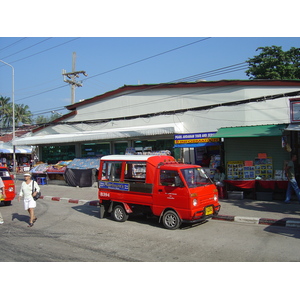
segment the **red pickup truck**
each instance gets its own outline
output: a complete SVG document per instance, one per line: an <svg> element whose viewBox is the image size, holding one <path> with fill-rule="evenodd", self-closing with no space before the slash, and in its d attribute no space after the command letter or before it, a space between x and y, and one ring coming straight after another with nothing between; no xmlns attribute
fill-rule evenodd
<svg viewBox="0 0 300 300"><path fill-rule="evenodd" d="M168 229L178 229L183 222L192 223L200 222L213 216L218 214L220 207L218 200L218 195L217 188L201 167L196 165L184 164L178 163L172 156L142 155L109 155L101 158L100 162L99 177L99 189L98 194L100 205L100 219L107 213L111 213L114 220L121 222L126 221L129 214L135 212L150 213L159 217L159 221Z"/></svg>
<svg viewBox="0 0 300 300"><path fill-rule="evenodd" d="M3 201L5 206L9 206L11 203L11 202L15 197L15 186L14 181L7 168L3 167L0 167L0 177L1 177L5 187L6 198L2 199L0 199L1 203Z"/></svg>

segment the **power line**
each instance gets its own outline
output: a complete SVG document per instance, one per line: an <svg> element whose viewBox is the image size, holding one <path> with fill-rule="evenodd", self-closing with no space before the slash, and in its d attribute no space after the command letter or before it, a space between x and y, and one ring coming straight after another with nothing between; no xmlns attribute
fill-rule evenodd
<svg viewBox="0 0 300 300"><path fill-rule="evenodd" d="M31 57L45 52L61 46L71 42L80 38L81 37L78 37L73 39L60 44L46 49L33 54L17 60L10 62L13 63L26 59Z"/></svg>
<svg viewBox="0 0 300 300"><path fill-rule="evenodd" d="M102 75L128 66L147 60L173 51L192 45L206 40L211 38L208 38L210 37L195 41L191 43L187 44L168 50L151 56L125 65L106 71L95 75L89 76L88 78L81 80L83 81ZM33 97L64 87L65 85L63 86L59 86L55 88L49 89L45 91L29 96L16 100L19 101ZM48 49L37 53L32 55L31 56L50 50L51 49L55 47L53 47ZM13 63L23 59L19 59L20 60L17 60L10 63ZM68 42L70 42L79 38L76 38L72 40ZM28 58L29 56L24 58L22 58L24 59ZM59 46L63 44L58 45Z"/></svg>
<svg viewBox="0 0 300 300"><path fill-rule="evenodd" d="M202 78L202 76L207 74L206 78L224 74L232 72L235 72L243 69L247 69L246 67L241 67L246 64L247 63L240 63L238 64L237 64L221 68L201 73L184 78L179 79L171 81L167 83L165 83L166 87L169 84L190 80L191 80L192 77L194 80ZM135 93L143 92L147 90L157 88L158 85L162 86L164 84L159 84L148 87L142 90L132 91L125 95L129 95ZM39 95L53 90L61 88L66 86L59 86L61 87L54 88L34 95L34 96ZM28 98L33 97L33 96L30 96L26 97L16 101L19 101ZM48 113L49 112L50 112L54 109L49 109ZM237 68L233 68L235 65L236 67ZM240 67L242 68L237 67L238 66L242 66ZM159 99L162 100L166 100L164 99Z"/></svg>
<svg viewBox="0 0 300 300"><path fill-rule="evenodd" d="M10 45L3 47L5 48L0 49L0 51L2 51L20 42L25 39L27 39L27 37L23 37L25 38L22 38L19 40L11 44L8 44Z"/></svg>
<svg viewBox="0 0 300 300"><path fill-rule="evenodd" d="M27 47L14 53L4 57L1 58L4 59L19 53L31 48L36 46L42 43L47 41L48 40L52 38L50 37L51 38L47 38L30 46Z"/></svg>
<svg viewBox="0 0 300 300"><path fill-rule="evenodd" d="M123 68L139 63L153 58L156 57L172 52L180 49L197 43L202 42L211 38L212 37L208 37L200 40L195 41L188 44L183 45L166 51L150 56L146 58L135 61L131 63L126 64L104 72L94 75L82 80L83 81L89 80L89 79L115 71L120 69Z"/></svg>

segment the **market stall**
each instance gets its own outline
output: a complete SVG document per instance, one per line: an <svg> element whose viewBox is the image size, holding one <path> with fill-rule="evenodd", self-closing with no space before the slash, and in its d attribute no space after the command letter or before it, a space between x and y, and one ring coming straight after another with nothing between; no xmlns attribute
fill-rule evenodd
<svg viewBox="0 0 300 300"><path fill-rule="evenodd" d="M65 181L64 174L66 170L68 163L69 165L72 161L70 160L68 161L60 161L56 164L52 165L49 165L46 171L49 182L51 182L51 180L56 180Z"/></svg>
<svg viewBox="0 0 300 300"><path fill-rule="evenodd" d="M47 181L47 175L46 170L47 172L48 164L46 163L39 163L30 170L30 174L31 173L33 178L40 184L45 184Z"/></svg>
<svg viewBox="0 0 300 300"><path fill-rule="evenodd" d="M72 162L67 165L66 170L64 174L65 179L68 185L72 186L85 187L89 187L93 185L97 180L97 176L100 164L100 158L75 158Z"/></svg>

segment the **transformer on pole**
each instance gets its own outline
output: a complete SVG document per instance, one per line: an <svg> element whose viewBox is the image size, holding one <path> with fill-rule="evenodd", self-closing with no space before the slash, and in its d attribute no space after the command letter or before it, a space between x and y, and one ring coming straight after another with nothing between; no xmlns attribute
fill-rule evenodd
<svg viewBox="0 0 300 300"><path fill-rule="evenodd" d="M76 87L80 87L82 86L82 82L80 81L76 81L76 78L79 78L79 74L83 74L84 76L88 76L85 71L75 71L76 67L75 68L76 62L76 52L73 52L72 65L72 72L67 73L66 70L62 70L62 74L64 77L64 82L66 82L70 84L71 86L71 104L74 104L75 102L75 89Z"/></svg>

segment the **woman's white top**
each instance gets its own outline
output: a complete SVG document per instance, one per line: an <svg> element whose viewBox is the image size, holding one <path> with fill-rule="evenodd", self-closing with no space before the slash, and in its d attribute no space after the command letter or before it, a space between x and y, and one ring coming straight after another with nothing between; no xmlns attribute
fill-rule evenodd
<svg viewBox="0 0 300 300"><path fill-rule="evenodd" d="M22 197L24 196L24 200L27 199L31 199L32 197L32 193L36 190L38 193L40 190L40 188L36 181L34 181L34 184L33 183L32 185L32 180L27 184L25 181L23 182L22 183L19 195ZM34 185L33 189L32 188L33 185Z"/></svg>

